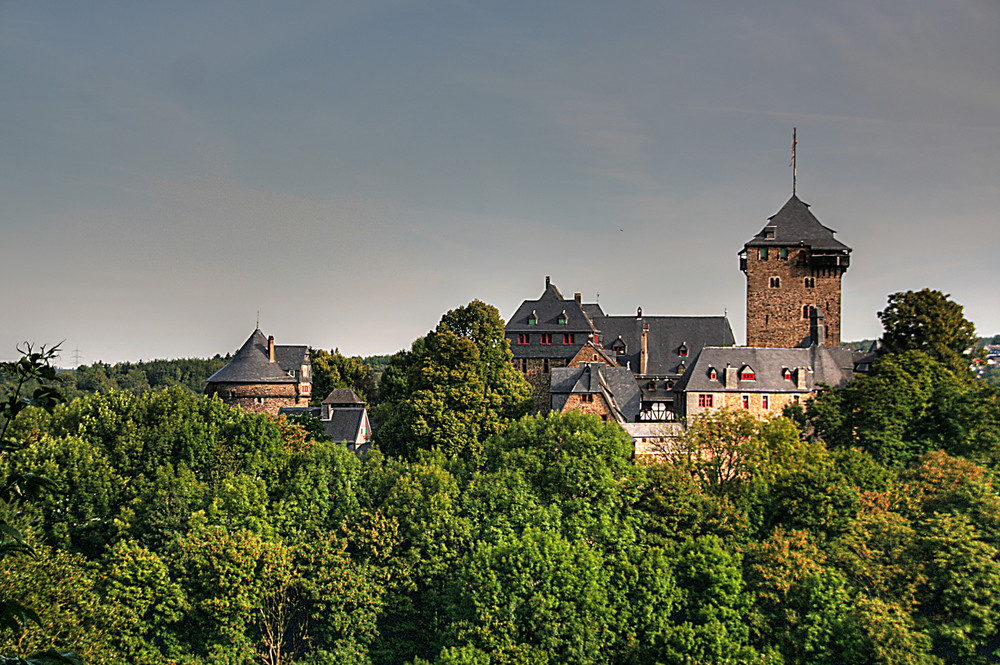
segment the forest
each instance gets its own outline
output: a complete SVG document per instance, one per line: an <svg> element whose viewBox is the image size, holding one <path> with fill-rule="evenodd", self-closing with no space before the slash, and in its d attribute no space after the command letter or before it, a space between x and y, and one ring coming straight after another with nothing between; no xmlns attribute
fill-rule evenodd
<svg viewBox="0 0 1000 665"><path fill-rule="evenodd" d="M841 389L825 389L805 407L765 421L741 411L720 410L697 417L656 464L635 463L630 439L618 425L577 413L527 415L529 387L512 367L498 311L478 301L444 314L437 328L382 363L378 383L356 363L328 359L340 381L375 399L376 446L364 459L312 436L297 423L227 407L181 386L83 391L69 402L47 389L59 383L40 355L24 391L5 393L2 472L9 480L0 504L5 547L0 559L0 654L52 662L218 665L664 663L859 663L916 664L996 662L1000 655L1000 389L973 378L967 355L971 328L945 297L933 301L948 316L914 328L906 294L893 294L883 315L885 351L870 371ZM52 481L50 491L20 492L41 476ZM11 362L2 368L15 380L29 370ZM10 602L38 614L11 619Z"/></svg>

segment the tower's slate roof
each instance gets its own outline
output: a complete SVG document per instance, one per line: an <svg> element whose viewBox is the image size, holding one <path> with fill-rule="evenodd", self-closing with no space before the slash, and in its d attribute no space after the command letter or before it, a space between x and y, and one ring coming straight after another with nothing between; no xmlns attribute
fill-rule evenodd
<svg viewBox="0 0 1000 665"><path fill-rule="evenodd" d="M298 378L288 375L289 370L295 370L297 374L308 352L308 346L275 346L276 362L270 363L268 355L268 341L258 327L251 335L233 357L228 364L207 379L207 383L296 383Z"/></svg>
<svg viewBox="0 0 1000 665"><path fill-rule="evenodd" d="M365 404L352 389L340 388L332 390L330 394L322 401L322 404L338 404L362 406Z"/></svg>
<svg viewBox="0 0 1000 665"><path fill-rule="evenodd" d="M809 205L802 201L794 194L775 215L769 218L768 223L759 233L746 243L745 248L754 247L779 247L802 246L821 251L851 252L850 248L836 239L834 235L835 231L821 224L809 209Z"/></svg>

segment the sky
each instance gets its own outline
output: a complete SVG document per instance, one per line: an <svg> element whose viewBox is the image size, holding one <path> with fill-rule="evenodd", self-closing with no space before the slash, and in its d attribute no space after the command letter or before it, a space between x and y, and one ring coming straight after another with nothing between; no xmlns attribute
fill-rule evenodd
<svg viewBox="0 0 1000 665"><path fill-rule="evenodd" d="M480 298L509 318L521 301L540 297L547 274L567 298L577 291L610 314L727 315L739 342L745 340L745 281L736 254L792 194L791 135L798 128L797 193L854 253L843 283L843 339L877 338L887 294L930 287L952 295L982 335L1000 334L1000 4L993 0L670 2L364 0L360 2L0 2L0 360L14 358L19 342L62 343L61 365L209 356L235 351L258 325L279 344L304 344L361 356L396 352L433 328L444 312Z"/></svg>

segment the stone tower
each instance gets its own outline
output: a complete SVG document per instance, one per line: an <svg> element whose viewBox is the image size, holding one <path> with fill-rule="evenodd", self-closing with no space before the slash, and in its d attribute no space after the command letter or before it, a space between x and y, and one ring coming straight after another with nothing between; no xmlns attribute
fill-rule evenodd
<svg viewBox="0 0 1000 665"><path fill-rule="evenodd" d="M740 254L740 267L747 279L746 345L752 347L779 347L792 348L810 344L810 316L814 308L819 308L825 315L825 342L827 346L839 346L841 341L841 278L849 266L851 249L834 238L835 231L822 225L810 211L808 205L793 195L756 236L746 243Z"/></svg>

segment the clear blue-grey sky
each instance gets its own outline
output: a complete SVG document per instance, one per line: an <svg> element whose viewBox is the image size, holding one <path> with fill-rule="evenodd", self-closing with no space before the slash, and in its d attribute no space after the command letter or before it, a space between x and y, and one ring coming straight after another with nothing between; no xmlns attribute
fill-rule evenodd
<svg viewBox="0 0 1000 665"><path fill-rule="evenodd" d="M881 330L876 314L890 292L928 287L950 292L982 334L1000 333L1000 188L1000 4L996 0L792 2L533 1L191 2L0 2L0 281L0 358L11 358L17 341L64 342L63 365L77 348L84 362L204 356L235 350L259 324L280 343L301 343L363 355L395 352L432 328L443 312L479 297L507 317L523 299L539 297L548 274L566 295L579 291L611 313L711 315L727 311L738 339L744 338L745 285L736 252L791 195L790 142L798 126L798 194L855 252L844 282L843 338L876 337Z"/></svg>

